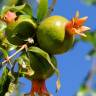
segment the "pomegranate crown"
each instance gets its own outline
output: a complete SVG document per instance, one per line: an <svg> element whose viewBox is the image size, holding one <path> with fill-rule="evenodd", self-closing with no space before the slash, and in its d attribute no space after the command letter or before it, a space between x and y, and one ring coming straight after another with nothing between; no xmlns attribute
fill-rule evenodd
<svg viewBox="0 0 96 96"><path fill-rule="evenodd" d="M90 28L86 26L83 26L83 25L86 21L88 18L87 16L83 17L84 18L79 18L79 11L77 11L75 17L71 18L73 19L69 21L66 25L66 30L70 35L74 35L78 34L78 35L86 37L86 35L82 32L88 31L86 30L90 30Z"/></svg>

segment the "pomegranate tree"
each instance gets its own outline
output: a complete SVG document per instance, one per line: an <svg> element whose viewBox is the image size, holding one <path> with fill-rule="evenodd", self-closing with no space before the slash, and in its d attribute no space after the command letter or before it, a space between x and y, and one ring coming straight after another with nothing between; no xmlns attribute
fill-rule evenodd
<svg viewBox="0 0 96 96"><path fill-rule="evenodd" d="M34 10L38 13L35 14L31 11L34 9L31 5L31 3L36 1L29 2L25 0L20 0L22 1L17 0L17 2L13 3L10 0L10 4L8 3L4 3L3 7L1 8L0 17L0 21L2 26L0 28L0 51L2 56L2 60L0 63L1 67L6 69L8 73L5 77L5 81L2 86L2 82L3 75L0 79L1 79L0 88L3 86L4 87L6 83L8 78L10 78L10 82L6 85L8 89L8 90L1 89L4 91L0 91L0 96L2 95L2 92L6 94L11 94L15 89L15 88L11 86L15 86L18 82L19 77L24 77L32 81L32 86L31 90L29 94L32 96L34 96L37 94L40 96L51 96L46 87L45 81L49 78L50 78L55 72L57 76L57 80L56 84L57 86L57 90L60 88L59 73L57 66L57 62L56 59L55 54L59 54L67 52L68 50L72 48L75 39L75 35L78 35L86 37L86 35L82 32L84 32L90 29L89 27L83 26L84 23L87 19L87 17L79 18L78 12L71 20L69 20L65 17L61 16L52 16L50 15L57 0L53 0L52 4L49 8L49 11L48 8L48 0L38 0L37 5L37 11L36 9ZM10 55L8 53L13 50L15 50L15 52ZM18 65L18 71L14 71L16 65ZM19 54L17 58L16 57L17 54Z"/></svg>

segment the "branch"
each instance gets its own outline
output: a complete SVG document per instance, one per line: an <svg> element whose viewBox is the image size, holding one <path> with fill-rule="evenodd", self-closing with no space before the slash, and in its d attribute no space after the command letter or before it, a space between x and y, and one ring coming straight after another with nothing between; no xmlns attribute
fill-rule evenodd
<svg viewBox="0 0 96 96"><path fill-rule="evenodd" d="M53 0L52 3L49 8L47 15L47 17L50 16L50 15L54 9L55 3L56 5L57 0Z"/></svg>
<svg viewBox="0 0 96 96"><path fill-rule="evenodd" d="M23 45L22 45L20 49L15 52L15 53L10 56L5 60L2 62L2 65L6 63L13 57L25 48L28 46L25 44Z"/></svg>

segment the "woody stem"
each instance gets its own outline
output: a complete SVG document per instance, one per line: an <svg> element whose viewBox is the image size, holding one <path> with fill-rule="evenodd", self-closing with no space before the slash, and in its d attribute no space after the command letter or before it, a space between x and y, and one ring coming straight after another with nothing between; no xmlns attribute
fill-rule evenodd
<svg viewBox="0 0 96 96"><path fill-rule="evenodd" d="M49 8L47 15L47 17L50 16L50 15L52 12L57 1L58 0L52 0L52 3Z"/></svg>
<svg viewBox="0 0 96 96"><path fill-rule="evenodd" d="M26 48L27 45L25 44L23 45L22 46L22 47L13 54L12 55L7 58L9 59L4 60L2 63L2 65L6 63L13 57L25 48Z"/></svg>

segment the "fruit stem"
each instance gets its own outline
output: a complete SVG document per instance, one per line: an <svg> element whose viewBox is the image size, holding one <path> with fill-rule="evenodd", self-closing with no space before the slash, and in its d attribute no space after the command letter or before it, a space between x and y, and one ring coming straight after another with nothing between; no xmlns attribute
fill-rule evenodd
<svg viewBox="0 0 96 96"><path fill-rule="evenodd" d="M52 0L52 4L50 6L46 17L49 17L52 12L54 9L55 3L56 5L57 0Z"/></svg>
<svg viewBox="0 0 96 96"><path fill-rule="evenodd" d="M6 63L13 57L25 48L28 46L25 44L23 45L22 45L20 49L15 52L15 53L8 57L7 58L7 59L2 62L2 65Z"/></svg>

